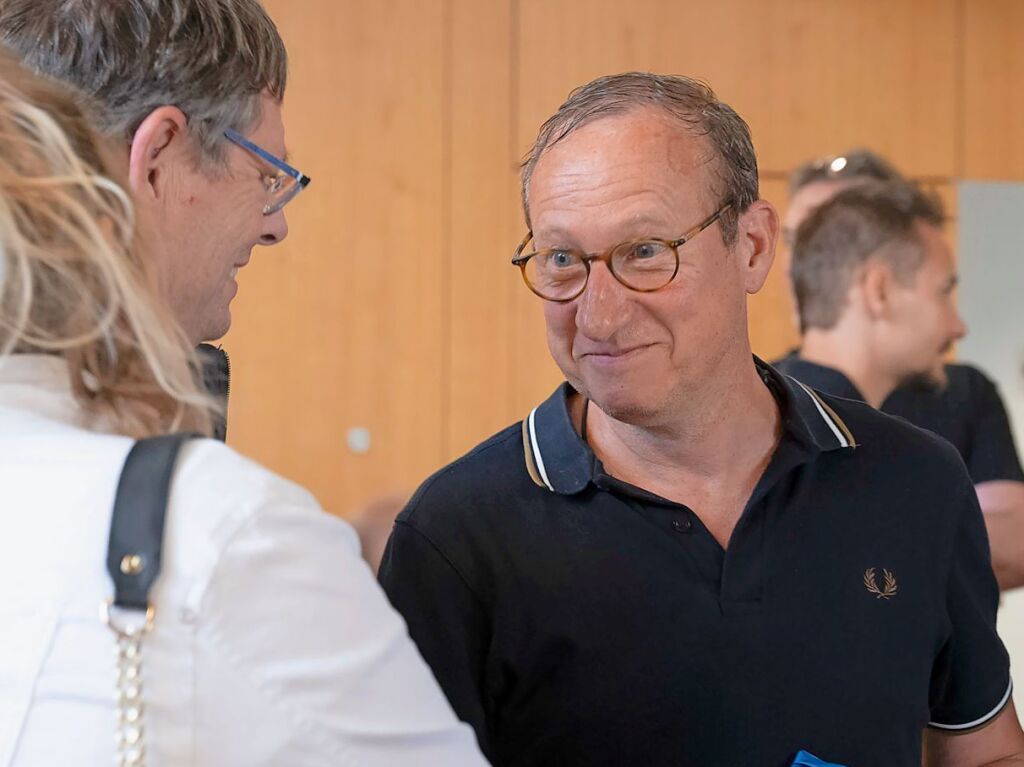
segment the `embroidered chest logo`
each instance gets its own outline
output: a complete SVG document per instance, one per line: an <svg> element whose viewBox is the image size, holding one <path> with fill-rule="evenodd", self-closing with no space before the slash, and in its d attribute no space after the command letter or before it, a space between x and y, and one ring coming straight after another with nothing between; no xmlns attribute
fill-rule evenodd
<svg viewBox="0 0 1024 767"><path fill-rule="evenodd" d="M893 573L886 569L882 569L883 577L882 589L879 588L875 568L869 568L864 572L863 579L863 583L868 592L876 595L876 599L883 599L887 600L894 596L898 591L898 587L896 579Z"/></svg>

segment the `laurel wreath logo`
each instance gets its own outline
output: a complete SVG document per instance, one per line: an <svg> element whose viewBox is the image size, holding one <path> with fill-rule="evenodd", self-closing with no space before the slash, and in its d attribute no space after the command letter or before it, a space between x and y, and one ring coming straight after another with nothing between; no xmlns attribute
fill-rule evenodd
<svg viewBox="0 0 1024 767"><path fill-rule="evenodd" d="M864 572L863 581L866 589L871 593L876 595L876 599L884 599L888 600L896 594L898 590L897 582L893 573L886 569L883 569L883 587L879 589L876 577L876 568L869 568Z"/></svg>

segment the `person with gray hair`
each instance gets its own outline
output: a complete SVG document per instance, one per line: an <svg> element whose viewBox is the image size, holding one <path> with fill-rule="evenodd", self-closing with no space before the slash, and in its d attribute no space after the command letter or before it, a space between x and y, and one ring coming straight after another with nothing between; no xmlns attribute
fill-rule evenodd
<svg viewBox="0 0 1024 767"><path fill-rule="evenodd" d="M628 73L599 78L575 91L543 126L523 168L523 200L528 229L511 260L528 288L542 300L549 348L567 381L522 419L428 479L398 517L378 576L459 715L474 726L485 752L496 765L672 765L921 765L924 741L931 765L978 767L1024 751L1024 739L1011 702L1008 659L994 628L998 591L988 562L984 528L970 482L952 447L863 405L817 393L752 357L747 330L747 296L760 290L771 266L780 221L772 206L759 198L756 156L745 121L704 84L686 77Z"/></svg>
<svg viewBox="0 0 1024 767"><path fill-rule="evenodd" d="M230 304L238 289L237 272L249 263L253 247L278 245L289 233L283 208L309 183L310 179L287 163L282 108L287 80L287 52L275 26L257 0L4 0L0 5L0 41L15 50L32 69L71 84L96 100L98 124L103 133L122 142L141 235L150 243L158 281L175 316L194 345L221 338L231 325ZM228 364L225 354L206 344L201 349L210 386L226 400ZM218 424L221 438L226 427Z"/></svg>
<svg viewBox="0 0 1024 767"><path fill-rule="evenodd" d="M284 141L279 109L284 87L284 47L256 0L5 0L0 3L0 30L39 68L78 79L104 102L100 105L56 80L32 74L0 44L0 530L0 764L9 767L191 765L485 766L471 730L459 722L363 559L352 527L325 512L308 492L210 439L214 401L199 387L193 344L226 329L234 273L253 244L277 242L285 233L281 208L300 189L275 173ZM180 443L181 451L139 478L138 448Z"/></svg>
<svg viewBox="0 0 1024 767"><path fill-rule="evenodd" d="M100 130L125 142L128 176L144 236L152 244L162 286L174 312L194 344L222 337L230 325L229 305L237 290L236 274L249 262L253 247L279 244L288 234L283 207L308 184L308 178L287 165L282 109L287 79L287 53L274 24L256 0L126 0L114 4L100 0L6 0L0 6L0 40L16 50L30 68L69 83L96 99Z"/></svg>

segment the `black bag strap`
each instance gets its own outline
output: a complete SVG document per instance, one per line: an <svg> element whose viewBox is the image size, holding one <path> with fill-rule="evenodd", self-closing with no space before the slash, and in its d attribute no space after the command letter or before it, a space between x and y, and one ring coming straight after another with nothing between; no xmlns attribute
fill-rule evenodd
<svg viewBox="0 0 1024 767"><path fill-rule="evenodd" d="M177 456L182 444L197 435L181 433L160 436L137 441L128 454L121 475L115 498L107 555L107 569L113 581L115 590L113 604L120 608L146 610L149 603L149 592L159 573L161 562L164 526L171 481Z"/></svg>

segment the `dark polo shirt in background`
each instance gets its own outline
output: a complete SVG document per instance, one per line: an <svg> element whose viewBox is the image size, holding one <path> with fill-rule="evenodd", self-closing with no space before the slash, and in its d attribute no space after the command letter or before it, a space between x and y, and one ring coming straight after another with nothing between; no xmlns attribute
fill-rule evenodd
<svg viewBox="0 0 1024 767"><path fill-rule="evenodd" d="M724 551L692 510L610 477L570 421L565 384L522 423L506 429L427 480L398 518L379 577L459 716L471 724L494 765L732 767L785 767L802 748L828 761L854 766L919 767L922 729L929 724L957 730L981 725L1001 711L1009 696L1008 659L994 629L998 596L976 494L959 457L946 442L861 404L819 395L766 367L760 369L782 412L784 434Z"/></svg>
<svg viewBox="0 0 1024 767"><path fill-rule="evenodd" d="M975 484L996 480L1024 481L1024 477L1006 409L994 383L977 368L962 364L946 365L948 384L943 390L898 389L886 399L881 408L884 412L902 417L916 425L934 432L951 442L961 454Z"/></svg>
<svg viewBox="0 0 1024 767"><path fill-rule="evenodd" d="M997 480L1024 481L1024 477L1006 409L994 383L977 368L962 364L945 365L948 383L944 389L930 389L908 386L897 389L882 403L882 412L901 417L944 438L957 448L975 484ZM774 364L781 371L825 393L863 401L863 397L850 380L837 370L802 360L793 352Z"/></svg>

